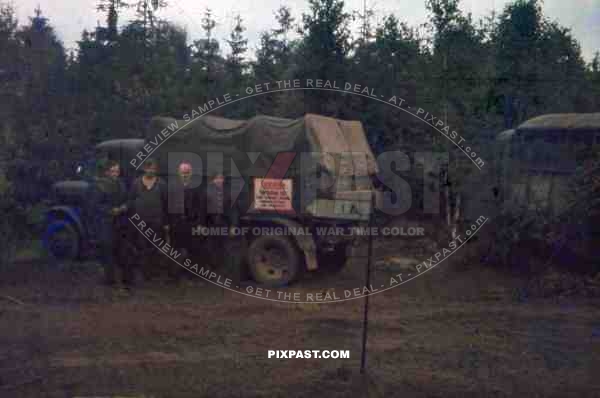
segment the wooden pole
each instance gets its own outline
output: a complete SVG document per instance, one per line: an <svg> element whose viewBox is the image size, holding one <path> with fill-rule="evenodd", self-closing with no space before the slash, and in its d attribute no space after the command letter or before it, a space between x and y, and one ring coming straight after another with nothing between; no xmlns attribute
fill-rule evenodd
<svg viewBox="0 0 600 398"><path fill-rule="evenodd" d="M371 271L371 263L373 247L373 237L372 230L374 222L374 218L373 214L375 207L375 192L371 190L371 207L369 217L368 253L366 270L365 281L365 286L370 287ZM363 374L366 372L366 356L367 352L366 350L367 340L368 322L369 300L370 293L365 296L364 302L363 323L362 346L361 358L360 373Z"/></svg>

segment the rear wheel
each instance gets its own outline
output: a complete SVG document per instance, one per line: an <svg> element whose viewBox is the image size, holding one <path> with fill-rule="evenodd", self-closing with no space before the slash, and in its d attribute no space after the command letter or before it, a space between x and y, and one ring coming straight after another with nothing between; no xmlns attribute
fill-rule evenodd
<svg viewBox="0 0 600 398"><path fill-rule="evenodd" d="M262 284L273 287L279 287L287 285L293 281L299 276L301 269L301 259L300 254L294 243L285 237L277 236L261 236L252 242L248 250L248 262L250 273L255 281Z"/></svg>

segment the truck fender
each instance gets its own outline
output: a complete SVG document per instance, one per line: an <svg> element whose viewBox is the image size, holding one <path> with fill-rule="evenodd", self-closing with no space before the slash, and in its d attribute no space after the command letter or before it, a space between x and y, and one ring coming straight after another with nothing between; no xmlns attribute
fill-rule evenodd
<svg viewBox="0 0 600 398"><path fill-rule="evenodd" d="M306 234L297 234L292 236L292 237L304 255L305 262L307 270L312 271L318 269L317 254L316 245L312 234L304 235ZM290 228L298 229L303 228L302 224L290 219L273 217L275 218L249 218L243 217L244 221L251 222L267 222L281 225Z"/></svg>
<svg viewBox="0 0 600 398"><path fill-rule="evenodd" d="M55 220L61 218L67 219L71 221L77 229L82 237L85 233L85 229L78 211L74 208L69 206L52 206L46 213L48 222L50 223Z"/></svg>

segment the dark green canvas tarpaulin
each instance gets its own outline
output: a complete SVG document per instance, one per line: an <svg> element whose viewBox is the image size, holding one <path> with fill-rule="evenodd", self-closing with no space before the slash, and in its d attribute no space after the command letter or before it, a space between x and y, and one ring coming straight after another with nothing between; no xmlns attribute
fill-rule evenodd
<svg viewBox="0 0 600 398"><path fill-rule="evenodd" d="M226 175L234 174L238 171L243 176L264 176L278 154L284 152L294 152L298 155L289 171L288 177L298 172L301 152L316 152L316 163L320 163L324 170L334 176L345 175L373 175L377 173L377 164L367 141L362 124L358 121L345 121L313 114L309 114L295 120L262 115L256 116L248 120L234 120L208 115L189 121L163 117L154 117L147 132L147 141L155 140L161 131L177 126L177 131L169 135L154 154L164 167L168 167L169 153L194 153L203 161L202 174L209 175L222 171ZM349 164L341 161L340 154L352 152L360 155L351 157ZM233 169L231 159L235 164Z"/></svg>
<svg viewBox="0 0 600 398"><path fill-rule="evenodd" d="M583 132L581 131L598 132L600 129L600 113L573 113L569 114L549 114L536 117L529 120L520 125L517 129L521 131L538 131L543 132L559 130L564 131Z"/></svg>

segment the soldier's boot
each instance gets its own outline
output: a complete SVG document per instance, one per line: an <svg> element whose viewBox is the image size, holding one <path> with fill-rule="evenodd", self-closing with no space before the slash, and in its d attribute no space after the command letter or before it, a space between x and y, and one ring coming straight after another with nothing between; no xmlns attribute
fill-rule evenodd
<svg viewBox="0 0 600 398"><path fill-rule="evenodd" d="M126 289L130 289L134 287L135 285L135 277L134 268L132 264L122 263L120 269L121 267L122 273L122 280L124 285Z"/></svg>
<svg viewBox="0 0 600 398"><path fill-rule="evenodd" d="M225 252L229 254L223 258L222 271L225 277L229 278L234 283L239 285L242 280L241 258L243 254L243 248L241 240L235 236L226 240L223 245Z"/></svg>
<svg viewBox="0 0 600 398"><path fill-rule="evenodd" d="M176 284L180 284L185 277L186 272L179 263L180 262L176 263L170 260L167 265L169 279ZM187 249L183 248L177 248L177 250L180 254L180 258L185 259L189 257L189 253Z"/></svg>
<svg viewBox="0 0 600 398"><path fill-rule="evenodd" d="M117 282L115 265L112 257L108 255L105 255L101 257L104 273L104 284L108 286L114 286Z"/></svg>
<svg viewBox="0 0 600 398"><path fill-rule="evenodd" d="M104 276L104 284L107 286L112 287L116 285L117 284L116 275L115 277L114 267L111 265L105 265L104 268L105 275Z"/></svg>

